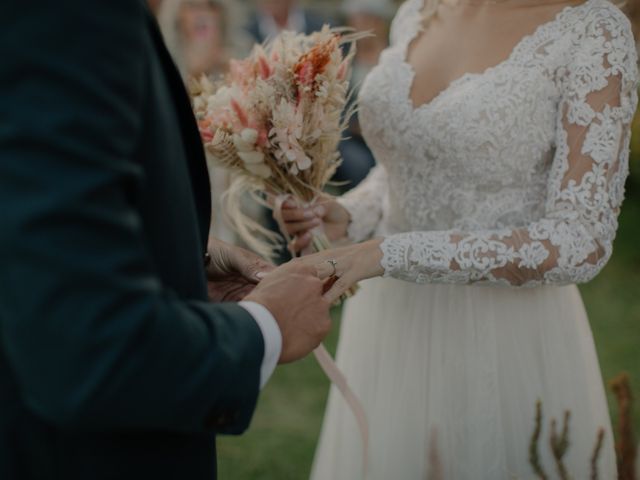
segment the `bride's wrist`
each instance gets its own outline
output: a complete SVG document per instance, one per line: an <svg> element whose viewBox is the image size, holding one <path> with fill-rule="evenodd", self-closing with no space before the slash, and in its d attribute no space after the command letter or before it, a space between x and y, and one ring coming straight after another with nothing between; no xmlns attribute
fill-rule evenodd
<svg viewBox="0 0 640 480"><path fill-rule="evenodd" d="M342 228L342 233L345 239L349 237L349 228L353 220L351 212L343 205L340 201L336 200L336 209L338 210L341 222Z"/></svg>
<svg viewBox="0 0 640 480"><path fill-rule="evenodd" d="M325 225L326 234L332 242L346 242L349 238L348 230L351 223L351 213L336 199L332 199L326 204L323 218Z"/></svg>
<svg viewBox="0 0 640 480"><path fill-rule="evenodd" d="M380 238L375 238L360 244L363 264L366 265L366 273L367 279L384 275L384 269L382 266L383 251L382 253L381 245L384 239Z"/></svg>

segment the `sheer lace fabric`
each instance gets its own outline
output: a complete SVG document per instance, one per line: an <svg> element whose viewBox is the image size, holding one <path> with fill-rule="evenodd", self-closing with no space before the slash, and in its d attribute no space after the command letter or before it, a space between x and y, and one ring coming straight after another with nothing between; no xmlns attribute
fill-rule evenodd
<svg viewBox="0 0 640 480"><path fill-rule="evenodd" d="M340 200L353 216L348 236L356 242L377 234L386 237L382 243L384 275L419 283L495 283L517 286L586 282L598 273L610 257L628 170L629 127L637 104L637 55L630 26L623 14L606 0L589 0L581 5L567 8L518 43L507 60L481 73L463 75L427 104L414 108L410 95L415 73L406 60L408 46L420 31L423 0L407 0L392 25L392 44L363 86L360 96L360 119L365 136L379 163L365 182Z"/></svg>

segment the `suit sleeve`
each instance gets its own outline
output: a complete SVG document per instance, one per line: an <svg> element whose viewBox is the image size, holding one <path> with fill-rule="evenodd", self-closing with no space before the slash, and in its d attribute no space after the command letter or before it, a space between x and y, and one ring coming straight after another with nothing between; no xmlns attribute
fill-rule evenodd
<svg viewBox="0 0 640 480"><path fill-rule="evenodd" d="M237 434L247 427L257 399L264 348L260 329L250 315L238 305L187 301L165 287L153 271L134 197L145 181L142 169L134 162L137 140L143 127L139 114L145 94L145 14L142 2L130 0L70 1L65 2L6 0L0 20L0 278L0 339L28 406L42 418L66 428L95 429L137 429L194 432L210 430Z"/></svg>

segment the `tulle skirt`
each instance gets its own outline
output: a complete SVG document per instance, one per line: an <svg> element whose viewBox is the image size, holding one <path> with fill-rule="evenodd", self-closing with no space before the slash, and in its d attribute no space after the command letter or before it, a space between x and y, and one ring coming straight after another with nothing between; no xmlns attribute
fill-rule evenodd
<svg viewBox="0 0 640 480"><path fill-rule="evenodd" d="M579 292L575 286L514 289L503 287L444 285L419 285L391 279L376 279L362 283L360 292L345 305L337 362L366 408L370 429L369 480L487 480L536 478L529 461L529 444L534 430L537 399L542 401L543 419L539 445L540 461L551 478L556 478L556 465L549 449L550 421L555 418L561 431L564 412L570 410L570 446L564 462L573 479L590 479L590 459L599 428L605 429L605 439L599 463L600 480L616 479L616 469L612 432L599 365L590 328ZM362 478L362 447L355 420L340 394L332 387L312 474L312 480L357 480Z"/></svg>

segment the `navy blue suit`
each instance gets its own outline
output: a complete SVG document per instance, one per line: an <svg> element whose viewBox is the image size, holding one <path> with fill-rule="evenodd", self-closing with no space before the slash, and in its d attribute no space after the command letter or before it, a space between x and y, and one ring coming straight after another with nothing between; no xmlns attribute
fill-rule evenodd
<svg viewBox="0 0 640 480"><path fill-rule="evenodd" d="M0 19L0 480L215 479L215 433L241 433L249 424L257 400L264 343L256 322L238 304L208 304L203 258L210 219L210 194L203 150L184 87L162 43L157 28L143 0L3 0Z"/></svg>

